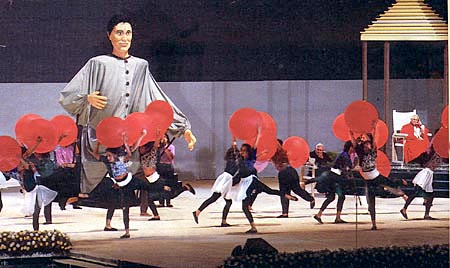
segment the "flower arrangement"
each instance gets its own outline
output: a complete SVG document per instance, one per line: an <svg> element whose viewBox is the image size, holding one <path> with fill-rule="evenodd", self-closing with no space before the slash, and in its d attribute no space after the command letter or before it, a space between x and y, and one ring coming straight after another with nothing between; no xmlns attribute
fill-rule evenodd
<svg viewBox="0 0 450 268"><path fill-rule="evenodd" d="M224 265L220 268L245 267L319 267L396 267L440 267L445 268L449 267L449 243L442 245L428 245L404 247L396 247L364 248L349 250L342 249L334 251L327 250L315 251L308 251L293 253L272 253L249 255L244 255L231 257L224 261Z"/></svg>
<svg viewBox="0 0 450 268"><path fill-rule="evenodd" d="M72 247L72 243L67 235L57 230L33 231L22 230L24 231L12 232L6 231L0 233L0 256L18 256L45 255L67 255Z"/></svg>

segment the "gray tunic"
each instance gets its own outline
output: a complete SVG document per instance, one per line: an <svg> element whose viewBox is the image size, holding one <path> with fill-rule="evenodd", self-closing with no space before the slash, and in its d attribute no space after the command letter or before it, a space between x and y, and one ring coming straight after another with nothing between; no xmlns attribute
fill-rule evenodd
<svg viewBox="0 0 450 268"><path fill-rule="evenodd" d="M174 111L174 121L169 129L170 134L178 137L191 127L187 118L180 110L161 89L150 72L146 60L132 56L125 60L109 55L102 55L90 59L85 65L66 86L60 93L59 101L63 108L69 113L74 116L78 116L78 125L84 125L88 124L95 129L95 128L100 121L106 117L113 116L124 118L129 114L133 112L140 112L144 111L147 105L154 100L165 100L171 105ZM95 91L100 91L102 95L108 98L106 107L101 110L91 108L87 100L87 95Z"/></svg>
<svg viewBox="0 0 450 268"><path fill-rule="evenodd" d="M191 127L190 123L186 117L161 89L150 72L147 61L143 59L132 56L126 59L122 59L111 55L102 55L90 59L60 93L59 102L68 113L77 118L77 123L85 128L86 135L82 134L81 143L81 160L83 164L82 181L82 192L89 192L97 185L105 173L103 164L99 163L86 152L86 148L93 146L95 138L95 128L102 119L112 116L123 118L133 112L143 112L149 103L155 100L163 100L168 102L174 110L174 120L168 130L170 135L178 137ZM87 95L100 90L100 94L108 98L106 108L99 110L90 106L87 100Z"/></svg>

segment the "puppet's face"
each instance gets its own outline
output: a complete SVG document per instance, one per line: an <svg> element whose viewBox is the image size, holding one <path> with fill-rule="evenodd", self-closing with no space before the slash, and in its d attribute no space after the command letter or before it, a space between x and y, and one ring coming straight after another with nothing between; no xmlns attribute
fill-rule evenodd
<svg viewBox="0 0 450 268"><path fill-rule="evenodd" d="M121 57L128 56L128 51L131 45L132 37L132 28L130 24L125 22L121 22L116 25L113 29L109 35L109 40L110 40L113 47L113 54Z"/></svg>

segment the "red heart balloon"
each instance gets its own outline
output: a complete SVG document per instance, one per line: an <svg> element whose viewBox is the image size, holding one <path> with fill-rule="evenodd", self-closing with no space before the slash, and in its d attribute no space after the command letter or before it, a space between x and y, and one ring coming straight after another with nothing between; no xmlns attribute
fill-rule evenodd
<svg viewBox="0 0 450 268"><path fill-rule="evenodd" d="M354 132L363 133L368 133L373 131L374 123L376 123L378 119L378 113L375 107L370 103L366 101L358 100L360 101L355 101L348 105L344 113L345 121L350 130Z"/></svg>
<svg viewBox="0 0 450 268"><path fill-rule="evenodd" d="M441 126L445 128L448 128L448 104L444 109L442 113L441 114Z"/></svg>
<svg viewBox="0 0 450 268"><path fill-rule="evenodd" d="M390 161L387 155L383 152L379 150L377 152L377 156L376 161L377 169L380 173L382 175L386 177L388 177L390 173L391 169L391 166Z"/></svg>
<svg viewBox="0 0 450 268"><path fill-rule="evenodd" d="M258 132L258 128L262 125L262 119L260 114L255 109L249 108L242 108L235 111L231 116L228 123L228 126L232 136L242 140L250 140L256 137Z"/></svg>
<svg viewBox="0 0 450 268"><path fill-rule="evenodd" d="M39 153L46 153L54 150L58 143L58 136L56 128L53 123L48 120L42 118L38 118L30 121L23 127L28 130L17 137L19 138L27 148L33 148L37 143L38 137L40 137L41 141L35 149L34 152Z"/></svg>
<svg viewBox="0 0 450 268"><path fill-rule="evenodd" d="M257 146L257 160L259 161L263 161L270 160L275 153L277 149L278 145L278 142L275 136L273 136L270 134L261 134Z"/></svg>
<svg viewBox="0 0 450 268"><path fill-rule="evenodd" d="M261 128L261 132L263 132L269 135L271 135L275 137L277 136L277 126L275 121L272 116L265 112L259 111L258 112L258 113L261 117L262 121Z"/></svg>
<svg viewBox="0 0 450 268"><path fill-rule="evenodd" d="M140 112L136 112L126 116L125 121L127 130L128 140L128 144L131 146L135 144L145 128L146 132L148 133L144 136L139 145L145 144L150 141L154 141L156 138L157 128L157 124L154 120L149 114Z"/></svg>
<svg viewBox="0 0 450 268"><path fill-rule="evenodd" d="M442 127L438 130L438 131L435 136L432 140L432 144L434 149L439 156L443 158L448 158L449 156L449 139L448 128Z"/></svg>
<svg viewBox="0 0 450 268"><path fill-rule="evenodd" d="M67 146L75 142L77 138L78 133L78 129L76 124L74 120L70 117L66 115L56 115L49 121L51 122L55 125L57 132L57 136L59 140L62 135L64 137L57 143L61 146Z"/></svg>
<svg viewBox="0 0 450 268"><path fill-rule="evenodd" d="M16 123L15 126L15 131L16 137L19 142L23 144L23 142L21 139L22 136L26 135L26 134L28 131L28 125L30 121L35 119L42 118L42 117L36 114L33 114L29 113L31 114L26 114L20 117Z"/></svg>
<svg viewBox="0 0 450 268"><path fill-rule="evenodd" d="M22 153L21 150L19 143L13 138L9 136L0 136L0 171L5 172L9 171L17 167L20 161Z"/></svg>
<svg viewBox="0 0 450 268"><path fill-rule="evenodd" d="M385 122L381 120L378 120L377 123L376 127L375 140L377 147L380 148L385 145L388 139L389 133L388 128Z"/></svg>
<svg viewBox="0 0 450 268"><path fill-rule="evenodd" d="M291 136L284 141L282 147L286 152L291 166L295 166L291 164L294 163L297 167L300 163L300 166L304 164L308 160L309 156L309 148L308 144L303 138L295 136Z"/></svg>
<svg viewBox="0 0 450 268"><path fill-rule="evenodd" d="M344 113L340 113L334 120L332 126L332 130L334 134L339 140L343 141L347 141L351 139L351 137L349 133L350 130L345 121L344 117Z"/></svg>
<svg viewBox="0 0 450 268"><path fill-rule="evenodd" d="M164 134L170 126L172 124L174 117L173 112L174 114L173 109L168 102L161 100L155 100L150 103L146 108L145 113L149 115L156 126L156 129L159 129Z"/></svg>
<svg viewBox="0 0 450 268"><path fill-rule="evenodd" d="M118 117L107 117L100 121L96 129L96 136L99 142L104 146L108 148L115 148L119 147L123 145L123 134L126 133L126 128L125 121Z"/></svg>

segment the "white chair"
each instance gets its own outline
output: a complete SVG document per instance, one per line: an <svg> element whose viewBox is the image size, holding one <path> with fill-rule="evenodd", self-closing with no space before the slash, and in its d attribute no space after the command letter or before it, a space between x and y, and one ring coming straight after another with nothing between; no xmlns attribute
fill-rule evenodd
<svg viewBox="0 0 450 268"><path fill-rule="evenodd" d="M309 158L308 162L304 165L300 167L300 183L302 188L304 188L305 182L306 181L315 178L315 172L317 168L317 166L315 164L315 158ZM311 183L310 186L310 192L313 197L314 197L315 187L315 183Z"/></svg>
<svg viewBox="0 0 450 268"><path fill-rule="evenodd" d="M409 123L412 116L417 114L415 109L410 112L398 112L397 110L393 110L392 123L393 121L392 148L392 163L404 164L404 145L406 141L407 134L400 133L402 126ZM400 148L402 156L401 161L398 157L396 148Z"/></svg>

